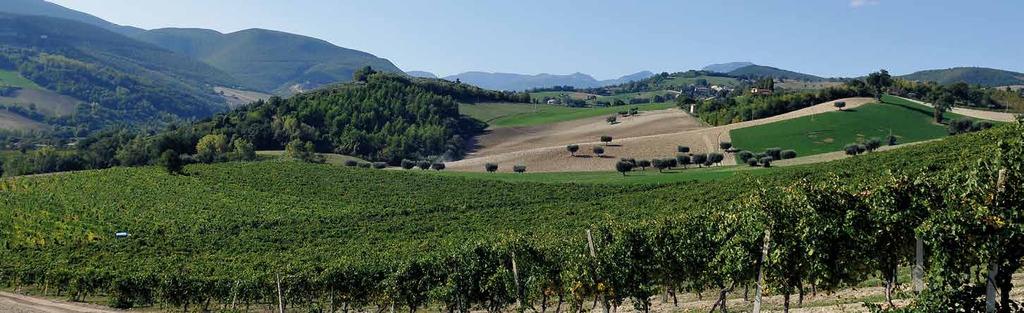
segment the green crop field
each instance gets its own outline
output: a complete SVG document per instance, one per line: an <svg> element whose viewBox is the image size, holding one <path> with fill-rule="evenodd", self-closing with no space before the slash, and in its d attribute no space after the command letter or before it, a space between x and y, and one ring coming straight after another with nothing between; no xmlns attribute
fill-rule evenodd
<svg viewBox="0 0 1024 313"><path fill-rule="evenodd" d="M884 103L867 104L854 109L817 114L768 124L732 130L730 134L733 143L738 149L759 152L775 147L795 150L800 156L804 156L839 151L847 144L860 142L875 137L885 140L889 134L895 135L900 143L907 143L944 137L948 135L947 126L934 123L930 108L911 102L887 96ZM959 115L946 112L945 119L964 118Z"/></svg>
<svg viewBox="0 0 1024 313"><path fill-rule="evenodd" d="M669 102L660 103L631 105L609 107L579 108L541 104L510 104L498 103L464 104L460 105L460 112L475 118L486 121L492 128L522 126L529 126L547 124L606 115L613 115L620 111L636 107L641 111L647 111L673 108L676 104Z"/></svg>
<svg viewBox="0 0 1024 313"><path fill-rule="evenodd" d="M22 88L43 89L33 82L25 78L15 71L4 70L0 70L0 86L9 86Z"/></svg>

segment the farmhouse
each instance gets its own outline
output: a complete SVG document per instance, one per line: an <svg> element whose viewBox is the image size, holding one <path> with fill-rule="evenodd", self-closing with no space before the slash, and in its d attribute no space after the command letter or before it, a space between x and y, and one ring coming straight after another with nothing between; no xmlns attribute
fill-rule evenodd
<svg viewBox="0 0 1024 313"><path fill-rule="evenodd" d="M762 88L754 87L752 88L751 89L751 94L758 95L770 95L773 93L771 89L766 88Z"/></svg>

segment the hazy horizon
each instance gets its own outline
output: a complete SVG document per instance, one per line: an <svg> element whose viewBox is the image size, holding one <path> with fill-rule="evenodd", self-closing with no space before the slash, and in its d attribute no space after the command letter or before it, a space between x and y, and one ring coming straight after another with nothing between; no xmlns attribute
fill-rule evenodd
<svg viewBox="0 0 1024 313"><path fill-rule="evenodd" d="M1024 42L1005 32L1024 29L1024 20L1016 16L1024 10L1023 2L993 1L980 4L952 1L836 0L808 2L804 1L680 3L665 0L631 3L569 1L554 3L533 0L511 3L456 1L404 3L392 0L371 2L303 0L285 2L229 0L214 1L50 0L54 3L120 24L149 29L169 27L207 28L227 33L250 28L273 29L322 39L342 47L364 51L388 59L405 71L427 71L442 77L468 71L532 74L545 73L556 74L587 73L598 79L610 79L646 70L657 72L699 69L708 64L745 61L827 77L855 77L884 67L894 74L905 74L920 70L968 66L988 67L1024 72Z"/></svg>

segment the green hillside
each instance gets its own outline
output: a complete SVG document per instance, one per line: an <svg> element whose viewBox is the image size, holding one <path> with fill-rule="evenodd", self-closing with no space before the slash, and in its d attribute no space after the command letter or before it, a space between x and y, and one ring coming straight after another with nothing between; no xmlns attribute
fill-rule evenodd
<svg viewBox="0 0 1024 313"><path fill-rule="evenodd" d="M817 114L768 124L737 129L730 131L732 142L738 149L759 152L772 148L792 149L802 156L841 151L847 144L863 142L871 138L878 138L884 141L890 134L896 136L900 144L945 137L949 134L946 126L934 123L931 109L915 103L887 96L884 103L867 104L854 109ZM958 119L964 117L948 112L943 116L947 119Z"/></svg>
<svg viewBox="0 0 1024 313"><path fill-rule="evenodd" d="M45 0L6 0L0 3L0 12L22 15L32 15L45 16L72 20L100 27L120 34L129 35L138 33L144 30L134 27L117 25L104 20L92 15L78 11L73 10Z"/></svg>
<svg viewBox="0 0 1024 313"><path fill-rule="evenodd" d="M120 35L95 26L74 21L47 17L0 14L0 33L8 34L0 37L0 69L12 72L17 71L20 76L45 89L90 103L95 103L99 106L85 111L73 119L54 119L45 122L68 128L94 130L113 123L132 123L154 119L163 114L181 117L205 117L226 109L225 99L213 92L212 86L235 84L233 78L213 67L155 46Z"/></svg>
<svg viewBox="0 0 1024 313"><path fill-rule="evenodd" d="M876 185L885 175L883 168L961 173L981 155L992 154L996 142L1017 130L1003 128L922 145L816 165L773 169L769 177L730 176L711 181L656 185L611 185L514 183L402 171L375 170L285 162L230 163L188 166L185 175L170 175L157 168L121 168L46 176L9 179L2 182L8 219L0 219L0 282L16 280L20 286L38 285L63 286L72 299L105 291L111 305L122 307L153 305L153 300L175 307L203 304L208 298L216 306L227 305L237 289L237 301L272 304L275 276L284 278L290 308L322 305L328 291L350 294L354 306L360 307L380 298L418 307L429 301L442 305L454 300L438 292L461 282L482 281L457 277L485 277L505 284L513 279L504 264L509 251L519 251L519 268L524 279L543 279L535 255L556 258L547 262L566 265L552 270L567 281L551 285L555 293L570 292L572 284L591 284L575 270L589 268L584 260L585 230L593 229L609 274L646 259L631 257L614 258L617 239L629 224L654 230L675 229L657 221L666 218L732 227L738 233L760 238L761 229L744 229L736 220L750 213L743 202L728 204L764 184L785 186L804 178L819 180L842 174L844 188L851 190ZM760 241L727 236L737 241L707 240L708 249L681 250L741 257L735 261L745 265L752 261L725 251L759 251ZM739 213L687 220L685 216L725 210ZM400 302L403 296L385 290L405 290L423 302ZM624 290L637 282L615 278L606 282ZM538 296L545 289L531 284L525 292ZM484 295L508 293L478 286ZM750 282L749 267L742 271L742 283ZM114 232L129 232L128 238L114 239ZM845 192L828 194L848 201ZM821 242L855 244L847 241L826 240ZM472 303L491 303L476 297Z"/></svg>
<svg viewBox="0 0 1024 313"><path fill-rule="evenodd" d="M920 71L899 77L901 78L914 81L931 82L936 82L940 84L951 84L960 82L964 82L973 85L979 85L988 87L1014 85L1019 85L1024 84L1024 73L1014 72L996 69L976 67L959 67L955 68Z"/></svg>
<svg viewBox="0 0 1024 313"><path fill-rule="evenodd" d="M39 89L43 88L33 82L27 79L20 75L17 71L9 70L0 70L0 87L11 87L24 88Z"/></svg>
<svg viewBox="0 0 1024 313"><path fill-rule="evenodd" d="M151 30L138 34L135 38L205 62L237 78L243 86L267 92L292 93L299 90L306 90L332 83L350 81L354 72L364 66L370 66L376 70L388 72L402 72L389 61L364 52L340 47L319 39L265 29L251 29L225 34L205 29L166 28Z"/></svg>
<svg viewBox="0 0 1024 313"><path fill-rule="evenodd" d="M808 74L800 73L776 68L767 66L755 65L751 65L749 66L742 67L727 73L731 76L740 77L748 77L752 78L769 77L779 79L789 79L807 81L819 81L824 80L824 78Z"/></svg>

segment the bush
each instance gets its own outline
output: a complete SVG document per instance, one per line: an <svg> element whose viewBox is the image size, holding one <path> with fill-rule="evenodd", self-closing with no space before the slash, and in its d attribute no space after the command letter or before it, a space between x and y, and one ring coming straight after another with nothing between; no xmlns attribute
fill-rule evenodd
<svg viewBox="0 0 1024 313"><path fill-rule="evenodd" d="M521 165L521 164L519 165L514 165L513 167L513 171L520 174L525 173L527 169L526 165Z"/></svg>
<svg viewBox="0 0 1024 313"><path fill-rule="evenodd" d="M400 164L401 168L408 170L413 168L416 167L416 163L414 161L406 159L403 159Z"/></svg>
<svg viewBox="0 0 1024 313"><path fill-rule="evenodd" d="M889 146L893 146L897 145L897 137L893 135L889 135L887 139L888 143Z"/></svg>
<svg viewBox="0 0 1024 313"><path fill-rule="evenodd" d="M575 153L578 152L579 148L579 145L575 144L571 144L566 146L566 150L569 151L572 156L575 156Z"/></svg>
<svg viewBox="0 0 1024 313"><path fill-rule="evenodd" d="M610 124L615 124L617 121L617 117L615 116L611 116L607 118L606 117L606 122Z"/></svg>
<svg viewBox="0 0 1024 313"><path fill-rule="evenodd" d="M423 160L425 161L419 161L416 166L422 170L426 170L430 168L431 166L431 162L427 161Z"/></svg>
<svg viewBox="0 0 1024 313"><path fill-rule="evenodd" d="M183 163L180 154L171 149L163 151L158 161L160 166L161 166L170 174L178 174L182 173Z"/></svg>
<svg viewBox="0 0 1024 313"><path fill-rule="evenodd" d="M728 150L732 148L732 146L731 142L720 142L720 149L724 150Z"/></svg>
<svg viewBox="0 0 1024 313"><path fill-rule="evenodd" d="M949 122L948 128L949 130L949 134L952 135L961 134L970 132L972 127L974 124L973 122L967 119L957 119Z"/></svg>
<svg viewBox="0 0 1024 313"><path fill-rule="evenodd" d="M637 162L637 166L642 167L640 168L645 171L646 167L651 167L651 161L647 160L640 160Z"/></svg>
<svg viewBox="0 0 1024 313"><path fill-rule="evenodd" d="M764 167L767 168L771 167L771 163L774 159L770 157L765 157L760 160L760 164Z"/></svg>
<svg viewBox="0 0 1024 313"><path fill-rule="evenodd" d="M713 153L709 154L707 162L706 160L706 165L715 164L721 163L724 159L724 155L719 153Z"/></svg>
<svg viewBox="0 0 1024 313"><path fill-rule="evenodd" d="M346 166L351 167L355 167L359 165L357 161L356 160L348 159L350 160L346 160L342 163Z"/></svg>
<svg viewBox="0 0 1024 313"><path fill-rule="evenodd" d="M746 163L747 164L752 167L755 167L759 165L758 162L758 160L754 158L751 158L747 160Z"/></svg>
<svg viewBox="0 0 1024 313"><path fill-rule="evenodd" d="M708 156L705 154L696 154L692 155L691 160L692 164L698 164L699 166L704 164L708 160Z"/></svg>
<svg viewBox="0 0 1024 313"><path fill-rule="evenodd" d="M993 127L993 123L989 122L990 121L978 120L980 121L976 121L972 124L971 131L980 131L989 129Z"/></svg>
<svg viewBox="0 0 1024 313"><path fill-rule="evenodd" d="M445 169L446 165L442 162L436 162L432 164L431 163L431 168L437 171L441 171L441 170Z"/></svg>
<svg viewBox="0 0 1024 313"><path fill-rule="evenodd" d="M676 156L676 160L677 164L681 166L686 167L692 163L691 158L689 155L684 154L680 154Z"/></svg>
<svg viewBox="0 0 1024 313"><path fill-rule="evenodd" d="M744 150L739 152L736 155L737 160L742 163L747 163L747 161L755 157L753 153L749 151ZM756 163L756 158L755 161Z"/></svg>
<svg viewBox="0 0 1024 313"><path fill-rule="evenodd" d="M688 153L690 152L690 148L687 146L677 146L677 152L682 153Z"/></svg>
<svg viewBox="0 0 1024 313"><path fill-rule="evenodd" d="M866 141L864 145L867 151L872 152L879 148L882 144L881 140L877 137L873 137Z"/></svg>
<svg viewBox="0 0 1024 313"><path fill-rule="evenodd" d="M492 173L497 171L498 169L498 164L492 163L486 163L484 166L486 171Z"/></svg>
<svg viewBox="0 0 1024 313"><path fill-rule="evenodd" d="M849 144L844 147L845 154L850 155L852 156L857 155L861 152L860 151L857 144Z"/></svg>
<svg viewBox="0 0 1024 313"><path fill-rule="evenodd" d="M621 161L617 162L615 167L618 172L622 173L623 176L626 176L626 173L632 170L634 166L634 164L626 161Z"/></svg>
<svg viewBox="0 0 1024 313"><path fill-rule="evenodd" d="M594 148L593 146L593 153L600 157L603 157L604 152L605 154L605 150L604 148L599 146L595 146Z"/></svg>
<svg viewBox="0 0 1024 313"><path fill-rule="evenodd" d="M781 153L782 149L780 148L767 148L764 154L770 157L774 160L781 160Z"/></svg>
<svg viewBox="0 0 1024 313"><path fill-rule="evenodd" d="M782 160L783 159L792 159L797 157L797 152L793 150L783 150L781 153Z"/></svg>
<svg viewBox="0 0 1024 313"><path fill-rule="evenodd" d="M612 136L601 136L600 139L601 142L607 144L611 142L612 142L613 138Z"/></svg>

